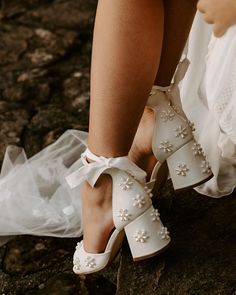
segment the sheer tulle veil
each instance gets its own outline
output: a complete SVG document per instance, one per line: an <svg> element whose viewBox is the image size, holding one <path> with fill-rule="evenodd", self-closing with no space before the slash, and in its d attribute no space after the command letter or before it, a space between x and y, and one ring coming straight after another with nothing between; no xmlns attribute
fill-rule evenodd
<svg viewBox="0 0 236 295"><path fill-rule="evenodd" d="M51 236L64 237L77 237L82 234L80 192L80 187L71 190L65 180L65 178L68 174L76 170L81 166L80 155L86 148L87 133L82 131L68 130L54 143L50 145L31 158L27 160L24 150L14 146L8 146L4 159L0 179L0 239L2 243L7 239L7 236L22 234L27 234Z"/></svg>

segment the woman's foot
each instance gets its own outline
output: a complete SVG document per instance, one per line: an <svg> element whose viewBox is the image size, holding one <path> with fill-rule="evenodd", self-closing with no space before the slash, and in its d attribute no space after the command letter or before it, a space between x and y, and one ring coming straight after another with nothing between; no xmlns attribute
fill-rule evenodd
<svg viewBox="0 0 236 295"><path fill-rule="evenodd" d="M90 253L100 253L104 251L111 232L114 227L113 219L112 214L112 183L110 175L102 174L99 178L94 188L92 188L86 181L83 185L82 194L82 208L83 230L83 242L85 250Z"/></svg>
<svg viewBox="0 0 236 295"><path fill-rule="evenodd" d="M105 174L101 175L94 188L93 188L86 182L84 183L82 193L82 209L83 213L82 215L84 227L83 243L86 251L92 253L99 253L104 251L108 240L114 225L112 215L112 186L111 177ZM138 128L129 156L131 160L150 175L151 172L156 162L156 159L152 152L152 138L154 122L155 118L152 110L146 107Z"/></svg>

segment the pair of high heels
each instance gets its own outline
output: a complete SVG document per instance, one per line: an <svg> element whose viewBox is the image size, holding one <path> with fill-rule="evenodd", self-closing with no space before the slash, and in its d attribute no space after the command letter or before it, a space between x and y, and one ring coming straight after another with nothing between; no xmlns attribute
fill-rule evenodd
<svg viewBox="0 0 236 295"><path fill-rule="evenodd" d="M96 272L106 267L112 260L120 248L124 237L126 235L134 261L145 259L153 256L163 251L168 247L171 240L168 229L163 225L158 210L153 207L151 198L152 192L159 184L161 179L160 174L161 168L167 163L171 179L176 190L181 190L199 185L212 177L212 173L209 165L205 158L202 148L195 141L192 134L193 127L186 117L182 109L179 94L178 83L182 78L187 67L187 59L179 66L174 78L174 82L171 86L164 88L154 86L151 93L148 104L155 113L155 123L153 135L152 146L153 152L158 161L153 170L150 180L146 184L146 173L130 160L127 156L123 157L111 158L99 157L95 155L88 149L81 155L84 166L67 177L67 181L71 188L78 186L85 180L93 187L101 174L109 174L112 179L112 204L113 220L115 227L111 234L104 252L95 254L86 252L83 245L83 241L77 244L73 260L74 265L73 270L76 274L88 274Z"/></svg>

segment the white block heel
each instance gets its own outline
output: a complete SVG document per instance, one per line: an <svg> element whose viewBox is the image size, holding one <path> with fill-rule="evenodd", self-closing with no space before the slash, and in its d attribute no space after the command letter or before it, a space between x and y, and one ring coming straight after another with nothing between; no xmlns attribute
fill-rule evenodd
<svg viewBox="0 0 236 295"><path fill-rule="evenodd" d="M76 274L88 274L96 272L104 268L109 264L120 249L124 235L124 228L127 235L133 255L135 260L138 260L150 257L162 251L170 241L168 230L162 224L158 211L152 207L151 193L148 187L146 187L146 173L136 165L127 157L108 158L96 156L87 149L81 157L84 166L65 178L72 189L76 187L86 179L93 188L101 174L107 174L111 176L112 182L112 206L113 222L115 227L111 234L103 253L88 253L84 248L83 241L77 244L73 260L74 265L73 270ZM131 241L135 233L131 233L134 229L148 231L148 239L147 243L142 243L145 239L141 232L140 238L136 237L136 240L141 242L145 247L140 248L140 242ZM88 162L87 158L95 162Z"/></svg>
<svg viewBox="0 0 236 295"><path fill-rule="evenodd" d="M183 110L182 110L178 84L183 77L187 69L189 63L186 58L179 66L174 78L174 83L167 87L154 86L151 93L147 104L153 111L155 115L155 122L152 143L153 152L158 161L158 163L154 169L149 183L148 184L149 188L152 189L156 181L158 181L158 172L161 165L167 162L170 174L173 184L175 190L182 190L191 188L199 185L209 180L213 175L209 164L200 145L195 140L193 135L194 127L192 123L187 118Z"/></svg>
<svg viewBox="0 0 236 295"><path fill-rule="evenodd" d="M178 191L200 185L212 177L211 166L210 168L209 164L205 159L201 147L193 140L183 146L170 156L167 159L167 163L169 170L170 176L172 180L173 185L176 191Z"/></svg>
<svg viewBox="0 0 236 295"><path fill-rule="evenodd" d="M168 246L171 240L167 229L162 223L159 216L158 210L152 206L137 218L126 226L124 228L132 255L134 261L137 261L152 257L165 250Z"/></svg>

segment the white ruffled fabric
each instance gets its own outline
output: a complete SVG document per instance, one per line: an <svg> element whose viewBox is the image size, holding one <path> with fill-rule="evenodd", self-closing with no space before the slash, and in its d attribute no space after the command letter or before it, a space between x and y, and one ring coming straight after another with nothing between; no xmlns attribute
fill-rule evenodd
<svg viewBox="0 0 236 295"><path fill-rule="evenodd" d="M65 177L83 166L79 156L86 148L87 133L82 131L68 130L54 143L50 145L34 156L27 160L24 150L14 146L8 146L3 163L0 179L0 244L5 242L9 236L21 234L27 234L51 236L64 237L77 237L82 235L81 213L80 192L80 186L71 190L66 182Z"/></svg>
<svg viewBox="0 0 236 295"><path fill-rule="evenodd" d="M202 16L199 12L196 16L190 35L188 50L188 57L191 63L188 71L181 85L181 92L183 107L189 119L195 123L196 129L196 138L203 147L214 174L214 178L195 189L200 193L215 198L231 194L236 186L236 53L236 26L231 27L223 37L218 39L211 35L211 26L206 24Z"/></svg>

